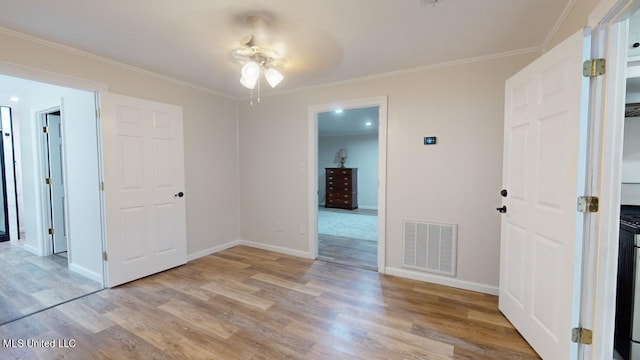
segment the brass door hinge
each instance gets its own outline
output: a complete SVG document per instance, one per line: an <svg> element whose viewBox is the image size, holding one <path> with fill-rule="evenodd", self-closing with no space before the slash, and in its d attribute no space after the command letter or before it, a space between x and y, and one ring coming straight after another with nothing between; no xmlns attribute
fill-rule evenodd
<svg viewBox="0 0 640 360"><path fill-rule="evenodd" d="M45 184L50 185L52 184L52 179L48 177L49 178L45 178Z"/></svg>
<svg viewBox="0 0 640 360"><path fill-rule="evenodd" d="M104 252L103 250L102 254L102 258L105 262L106 261L108 260L107 252Z"/></svg>
<svg viewBox="0 0 640 360"><path fill-rule="evenodd" d="M586 60L583 64L583 77L595 77L603 75L606 73L606 60L603 58L598 59Z"/></svg>
<svg viewBox="0 0 640 360"><path fill-rule="evenodd" d="M592 339L593 335L592 330L583 328L573 328L572 331L572 342L580 344L591 345L592 343Z"/></svg>
<svg viewBox="0 0 640 360"><path fill-rule="evenodd" d="M49 131L48 126L44 126L43 129L43 133L45 133L45 134L49 133Z"/></svg>
<svg viewBox="0 0 640 360"><path fill-rule="evenodd" d="M578 198L577 207L577 211L585 213L593 213L598 212L599 206L599 198L595 196L582 196Z"/></svg>
<svg viewBox="0 0 640 360"><path fill-rule="evenodd" d="M54 232L54 228L49 228L48 230L48 234L50 235L54 235L55 231Z"/></svg>

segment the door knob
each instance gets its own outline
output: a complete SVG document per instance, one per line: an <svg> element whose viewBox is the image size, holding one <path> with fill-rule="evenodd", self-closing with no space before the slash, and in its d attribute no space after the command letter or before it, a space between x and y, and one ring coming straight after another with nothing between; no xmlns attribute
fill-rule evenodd
<svg viewBox="0 0 640 360"><path fill-rule="evenodd" d="M506 189L502 189L500 192L501 196L503 197L507 197L508 193Z"/></svg>
<svg viewBox="0 0 640 360"><path fill-rule="evenodd" d="M502 207L498 208L496 208L497 211L501 213L506 213L507 211L507 207L503 205Z"/></svg>
<svg viewBox="0 0 640 360"><path fill-rule="evenodd" d="M180 197L180 198L184 196L184 193L183 192L179 192L176 194L174 194L174 197Z"/></svg>

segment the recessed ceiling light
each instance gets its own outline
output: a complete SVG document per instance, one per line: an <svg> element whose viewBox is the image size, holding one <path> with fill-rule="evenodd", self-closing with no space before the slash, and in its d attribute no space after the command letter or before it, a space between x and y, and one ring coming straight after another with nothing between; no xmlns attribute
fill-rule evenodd
<svg viewBox="0 0 640 360"><path fill-rule="evenodd" d="M13 96L8 99L13 102L17 102L21 99L20 98L16 96Z"/></svg>
<svg viewBox="0 0 640 360"><path fill-rule="evenodd" d="M370 121L368 121L364 124L367 126L371 126L372 124L372 122Z"/></svg>
<svg viewBox="0 0 640 360"><path fill-rule="evenodd" d="M343 109L336 109L334 112L337 114L343 113Z"/></svg>

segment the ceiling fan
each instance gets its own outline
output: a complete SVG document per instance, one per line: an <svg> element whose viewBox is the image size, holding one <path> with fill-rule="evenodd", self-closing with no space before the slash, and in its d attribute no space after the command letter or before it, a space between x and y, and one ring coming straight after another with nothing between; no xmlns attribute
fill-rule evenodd
<svg viewBox="0 0 640 360"><path fill-rule="evenodd" d="M253 90L257 85L259 90L259 83L260 73L263 72L267 81L272 88L276 87L284 78L282 74L274 68L283 66L286 62L286 58L277 52L261 45L258 43L266 38L266 22L261 16L248 16L247 23L251 27L252 33L241 41L241 46L232 51L232 58L243 65L241 75L240 83L247 88ZM258 94L258 102L260 101Z"/></svg>

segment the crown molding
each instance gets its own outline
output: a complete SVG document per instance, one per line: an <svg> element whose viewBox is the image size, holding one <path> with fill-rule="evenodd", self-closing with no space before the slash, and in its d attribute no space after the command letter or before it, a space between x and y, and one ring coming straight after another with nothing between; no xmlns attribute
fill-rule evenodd
<svg viewBox="0 0 640 360"><path fill-rule="evenodd" d="M387 78L408 74L455 66L479 62L532 53L541 52L543 48L540 46L521 49L497 53L475 57L461 59L407 69L389 72L343 80L322 84L300 87L292 89L277 91L261 96L263 98L306 90L310 90L336 86L368 81ZM241 97L240 100L246 100L250 97Z"/></svg>
<svg viewBox="0 0 640 360"><path fill-rule="evenodd" d="M566 20L571 12L575 7L579 0L570 0L565 7L563 11L558 18L556 22L548 34L543 43L541 47L541 51L547 50L550 43L553 38L557 33L562 25Z"/></svg>
<svg viewBox="0 0 640 360"><path fill-rule="evenodd" d="M97 55L62 44L43 39L7 28L0 27L0 32L15 37L31 42L64 51L90 59L111 65L123 69L141 74L172 83L226 98L237 100L237 98L202 86L144 69L105 57Z"/></svg>

